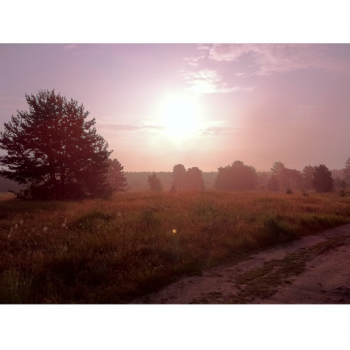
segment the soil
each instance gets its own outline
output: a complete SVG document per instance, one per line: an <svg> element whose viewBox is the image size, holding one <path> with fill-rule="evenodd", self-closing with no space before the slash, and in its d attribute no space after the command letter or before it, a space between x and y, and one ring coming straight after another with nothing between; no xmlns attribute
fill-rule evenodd
<svg viewBox="0 0 350 350"><path fill-rule="evenodd" d="M350 303L350 224L336 228L325 231L316 235L306 236L297 241L284 245L280 245L251 256L244 260L237 263L227 263L204 272L199 276L186 277L157 292L132 301L136 304L346 304Z"/></svg>

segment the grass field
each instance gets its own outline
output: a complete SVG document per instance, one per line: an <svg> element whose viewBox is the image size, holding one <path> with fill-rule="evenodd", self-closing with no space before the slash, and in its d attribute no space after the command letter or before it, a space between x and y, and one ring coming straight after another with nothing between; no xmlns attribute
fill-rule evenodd
<svg viewBox="0 0 350 350"><path fill-rule="evenodd" d="M310 197L304 197L301 193L290 195L284 193L258 192L253 191L232 193L210 192L200 194L142 193L121 193L109 200L86 200L79 202L27 202L10 199L7 194L0 197L0 303L127 303L136 297L160 288L184 275L195 274L207 268L229 259L238 260L250 253L276 244L290 241L299 237L350 222L350 198L340 198L337 193L325 194L310 193Z"/></svg>

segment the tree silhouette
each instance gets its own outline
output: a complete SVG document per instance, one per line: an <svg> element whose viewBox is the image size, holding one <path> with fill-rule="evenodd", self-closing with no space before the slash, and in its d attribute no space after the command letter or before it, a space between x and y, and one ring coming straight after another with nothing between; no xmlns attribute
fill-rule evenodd
<svg viewBox="0 0 350 350"><path fill-rule="evenodd" d="M0 156L0 165L5 166L0 170L0 175L24 185L26 189L21 193L22 197L41 199L70 199L101 196L107 191L106 175L108 167L108 158L111 152L107 151L108 144L94 129L95 119L88 121L86 119L89 113L73 99L69 100L54 91L42 90L36 95L24 95L29 106L29 111L18 111L16 116L12 115L10 122L4 124L4 131L0 133L0 148L7 150L7 155Z"/></svg>
<svg viewBox="0 0 350 350"><path fill-rule="evenodd" d="M305 166L302 172L303 180L303 187L306 189L311 189L313 188L314 172L314 167L312 166Z"/></svg>
<svg viewBox="0 0 350 350"><path fill-rule="evenodd" d="M203 182L202 171L197 167L192 167L187 170L186 175L186 189L192 191L197 191L201 192L205 190L204 181Z"/></svg>
<svg viewBox="0 0 350 350"><path fill-rule="evenodd" d="M278 191L279 189L279 184L278 177L276 175L272 175L269 179L267 185L268 189L272 191Z"/></svg>
<svg viewBox="0 0 350 350"><path fill-rule="evenodd" d="M182 191L186 189L186 170L183 164L178 164L173 167L173 178L172 189L175 191Z"/></svg>
<svg viewBox="0 0 350 350"><path fill-rule="evenodd" d="M330 192L334 189L334 184L331 172L325 165L321 164L322 165L316 166L314 168L314 176L313 185L317 192Z"/></svg>
<svg viewBox="0 0 350 350"><path fill-rule="evenodd" d="M107 176L107 181L110 186L112 191L115 192L121 192L126 191L127 181L125 177L125 174L123 170L124 168L117 159L113 159L113 160L109 159L109 164Z"/></svg>
<svg viewBox="0 0 350 350"><path fill-rule="evenodd" d="M148 181L150 186L150 190L153 191L157 192L161 192L163 189L161 181L154 172L153 174L148 176Z"/></svg>
<svg viewBox="0 0 350 350"><path fill-rule="evenodd" d="M350 185L350 157L349 157L346 162L345 164L344 173L344 178L348 185L349 183Z"/></svg>
<svg viewBox="0 0 350 350"><path fill-rule="evenodd" d="M285 168L284 164L282 162L278 161L274 163L271 169L271 171L272 171L274 175L279 176L280 176Z"/></svg>
<svg viewBox="0 0 350 350"><path fill-rule="evenodd" d="M273 165L271 169L272 173L276 177L278 181L280 186L285 189L290 188L302 187L303 183L303 178L300 172L294 169L290 169L285 167L283 163L279 161L278 161L273 164Z"/></svg>
<svg viewBox="0 0 350 350"><path fill-rule="evenodd" d="M256 187L258 180L256 171L254 167L245 165L242 161L234 161L231 166L221 167L218 170L218 174L214 184L214 187L220 190L226 190L253 189Z"/></svg>

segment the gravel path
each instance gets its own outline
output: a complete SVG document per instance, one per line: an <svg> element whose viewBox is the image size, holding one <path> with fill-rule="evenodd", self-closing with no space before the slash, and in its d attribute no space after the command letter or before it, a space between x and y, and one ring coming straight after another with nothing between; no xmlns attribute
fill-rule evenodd
<svg viewBox="0 0 350 350"><path fill-rule="evenodd" d="M329 230L316 235L308 236L286 245L281 245L251 256L247 259L238 263L222 265L203 272L201 276L193 276L184 278L156 293L134 300L134 304L237 304L345 304L350 303L350 224Z"/></svg>

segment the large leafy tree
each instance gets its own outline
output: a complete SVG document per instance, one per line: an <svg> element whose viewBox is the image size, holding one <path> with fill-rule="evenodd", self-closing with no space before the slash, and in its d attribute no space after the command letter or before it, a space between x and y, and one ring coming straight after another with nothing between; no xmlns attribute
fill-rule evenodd
<svg viewBox="0 0 350 350"><path fill-rule="evenodd" d="M24 95L29 106L29 111L18 111L16 116L12 115L10 122L4 124L4 131L0 133L0 147L8 153L0 157L1 170L0 175L24 185L26 190L21 193L28 198L43 199L70 199L101 196L107 189L106 175L108 168L108 158L111 152L107 150L108 144L94 129L95 119L87 120L89 112L84 110L84 106L73 99L69 100L52 90L40 90L37 95Z"/></svg>
<svg viewBox="0 0 350 350"><path fill-rule="evenodd" d="M204 180L203 182L202 171L197 167L192 167L187 170L186 175L186 186L187 190L192 191L196 191L201 192L205 191Z"/></svg>
<svg viewBox="0 0 350 350"><path fill-rule="evenodd" d="M317 192L330 192L334 189L334 184L331 172L325 165L321 164L322 165L316 166L314 168L314 174L313 185Z"/></svg>
<svg viewBox="0 0 350 350"><path fill-rule="evenodd" d="M173 173L172 171L173 178L172 189L176 191L182 191L186 189L186 169L183 164L178 164L173 167Z"/></svg>
<svg viewBox="0 0 350 350"><path fill-rule="evenodd" d="M258 179L256 171L254 167L246 165L241 161L237 160L230 165L225 167L220 167L218 170L218 174L214 184L215 187L220 190L240 190L253 189L257 186Z"/></svg>

